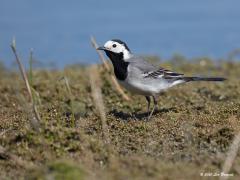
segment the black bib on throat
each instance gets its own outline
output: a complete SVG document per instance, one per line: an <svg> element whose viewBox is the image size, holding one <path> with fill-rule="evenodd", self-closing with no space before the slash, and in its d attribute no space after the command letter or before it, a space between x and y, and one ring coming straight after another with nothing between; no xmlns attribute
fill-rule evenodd
<svg viewBox="0 0 240 180"><path fill-rule="evenodd" d="M127 70L129 63L130 62L125 62L123 59L123 53L114 53L110 51L108 51L106 50L105 52L108 57L109 57L112 62L114 68L114 72L117 79L120 80L124 80L126 79L128 74Z"/></svg>

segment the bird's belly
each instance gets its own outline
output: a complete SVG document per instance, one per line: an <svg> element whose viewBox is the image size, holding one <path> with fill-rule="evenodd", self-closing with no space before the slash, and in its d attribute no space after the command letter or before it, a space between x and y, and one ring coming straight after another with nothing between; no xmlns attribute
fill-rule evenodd
<svg viewBox="0 0 240 180"><path fill-rule="evenodd" d="M140 81L132 81L127 79L126 81L119 81L119 84L131 92L137 94L142 95L149 96L153 95L158 94L168 88L167 85L168 84L160 83L153 85L153 84Z"/></svg>

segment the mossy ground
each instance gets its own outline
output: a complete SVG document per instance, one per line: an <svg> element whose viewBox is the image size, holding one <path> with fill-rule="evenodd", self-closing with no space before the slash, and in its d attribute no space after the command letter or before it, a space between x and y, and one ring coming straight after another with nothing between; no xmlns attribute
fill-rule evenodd
<svg viewBox="0 0 240 180"><path fill-rule="evenodd" d="M16 161L0 153L0 175L1 179L90 179L206 179L206 177L200 177L200 173L209 172L216 173L220 172L228 149L235 135L239 131L240 123L240 62L226 62L214 63L207 59L189 61L176 60L160 64L164 67L191 75L222 76L229 79L223 83L207 82L195 82L177 86L161 95L158 101L158 109L150 121L146 121L146 106L145 98L128 94L133 99L129 102L124 101L111 85L107 73L99 66L104 101L106 108L108 133L110 140L109 146L104 142L100 119L92 101L88 67L68 67L63 70L34 70L31 79L31 84L35 92L35 97L42 120L40 132L35 132L31 127L29 121L29 109L27 93L22 80L18 73L1 70L0 75L0 130L0 145L6 149L8 154L16 156L25 163L14 162ZM240 155L239 152L231 170L234 175L233 179L239 179L240 167ZM71 95L67 89L65 83L62 79L63 76L67 77L71 90Z"/></svg>

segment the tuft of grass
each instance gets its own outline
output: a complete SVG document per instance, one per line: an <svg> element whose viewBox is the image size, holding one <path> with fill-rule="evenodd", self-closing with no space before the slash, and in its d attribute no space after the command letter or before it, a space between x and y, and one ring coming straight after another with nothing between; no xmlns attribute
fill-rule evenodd
<svg viewBox="0 0 240 180"><path fill-rule="evenodd" d="M44 180L50 179L61 180L81 180L85 179L86 173L84 170L74 163L64 160L66 161L61 160L63 161L58 161L47 164L45 167L36 169L32 169L27 175L26 178L31 180L35 179Z"/></svg>

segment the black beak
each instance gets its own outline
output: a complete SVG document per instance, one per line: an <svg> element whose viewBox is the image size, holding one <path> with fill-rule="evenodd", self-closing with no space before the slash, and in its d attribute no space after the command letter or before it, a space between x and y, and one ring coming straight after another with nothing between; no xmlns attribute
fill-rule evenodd
<svg viewBox="0 0 240 180"><path fill-rule="evenodd" d="M101 46L96 49L98 50L106 50L106 48L102 46Z"/></svg>

